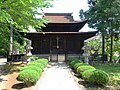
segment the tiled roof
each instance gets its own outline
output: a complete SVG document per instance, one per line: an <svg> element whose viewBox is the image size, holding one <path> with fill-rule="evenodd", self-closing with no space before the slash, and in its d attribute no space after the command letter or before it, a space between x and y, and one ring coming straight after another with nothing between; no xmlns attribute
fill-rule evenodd
<svg viewBox="0 0 120 90"><path fill-rule="evenodd" d="M48 20L48 24L46 24L46 27L42 27L42 31L47 32L79 32L80 29L85 25L87 21L80 21L78 22L74 21L72 14L73 13L45 13L43 18Z"/></svg>
<svg viewBox="0 0 120 90"><path fill-rule="evenodd" d="M73 18L72 13L45 13L45 16L43 18L47 19L49 23L73 23L74 22Z"/></svg>

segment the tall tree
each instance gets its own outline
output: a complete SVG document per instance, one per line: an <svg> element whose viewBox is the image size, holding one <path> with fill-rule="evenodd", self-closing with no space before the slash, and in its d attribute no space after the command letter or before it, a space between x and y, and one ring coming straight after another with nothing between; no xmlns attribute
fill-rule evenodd
<svg viewBox="0 0 120 90"><path fill-rule="evenodd" d="M11 34L10 34L12 37L12 30L15 31L28 31L29 26L35 27L39 27L44 26L45 20L44 20L39 17L40 18L36 18L36 15L40 15L39 16L43 13L39 12L38 13L38 8L42 10L43 7L47 7L52 6L46 1L48 0L0 0L0 32L1 38L5 38L6 37L3 36L7 33L11 31ZM1 39L1 43L2 41L3 43L5 39ZM6 38L7 40L8 38L8 36ZM7 44L8 42L5 41ZM4 48L3 46L2 48ZM12 38L11 39L12 41Z"/></svg>
<svg viewBox="0 0 120 90"><path fill-rule="evenodd" d="M103 50L104 48L104 40L106 35L109 35L111 38L111 45L110 43L111 47L110 58L110 62L112 62L112 53L113 41L114 33L118 32L120 28L119 29L120 18L119 13L120 15L120 0L88 0L89 8L90 9L84 12L83 10L80 11L80 15L82 19L87 19L88 21L89 28L90 27L96 29L100 31L103 37ZM103 56L104 54L104 49L103 51Z"/></svg>

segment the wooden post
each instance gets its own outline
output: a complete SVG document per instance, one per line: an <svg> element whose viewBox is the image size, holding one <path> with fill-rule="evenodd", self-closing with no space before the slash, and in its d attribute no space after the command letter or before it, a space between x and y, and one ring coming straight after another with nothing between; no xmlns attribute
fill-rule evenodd
<svg viewBox="0 0 120 90"><path fill-rule="evenodd" d="M50 36L50 40L49 38L50 42L50 61L52 61L52 51L51 40L52 40Z"/></svg>

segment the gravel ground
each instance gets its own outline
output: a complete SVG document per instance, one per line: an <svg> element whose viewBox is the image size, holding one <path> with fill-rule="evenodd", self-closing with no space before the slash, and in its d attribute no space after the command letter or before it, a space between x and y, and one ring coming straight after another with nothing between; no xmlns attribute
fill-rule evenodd
<svg viewBox="0 0 120 90"><path fill-rule="evenodd" d="M50 65L48 69L46 70L45 71L40 79L37 83L36 88L36 90L85 90L84 86L80 85L78 85L78 84L71 72L71 70L68 65L63 62L58 62L60 63L50 63Z"/></svg>
<svg viewBox="0 0 120 90"><path fill-rule="evenodd" d="M2 66L6 64L7 60L6 58L0 58L0 88L6 86L4 84L5 80L6 81L7 78L4 74L3 76ZM2 89L0 89L0 90L1 90Z"/></svg>
<svg viewBox="0 0 120 90"><path fill-rule="evenodd" d="M83 87L85 86L79 85L77 80L73 75L70 68L69 67L65 62L59 62L53 63L53 62L48 65L48 68L45 69L47 70L44 70L43 74L40 79L37 83L33 89L34 90L87 90ZM3 87L4 86L4 82L2 82L3 80L2 81L3 77L5 81L7 77L3 75L1 75L2 73L1 68L0 70L0 87ZM6 62L7 60L3 58L1 59L0 57L0 69Z"/></svg>

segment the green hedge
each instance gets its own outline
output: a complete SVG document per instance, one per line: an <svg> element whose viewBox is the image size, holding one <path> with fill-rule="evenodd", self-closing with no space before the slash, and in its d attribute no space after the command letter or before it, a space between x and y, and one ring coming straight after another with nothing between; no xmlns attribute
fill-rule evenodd
<svg viewBox="0 0 120 90"><path fill-rule="evenodd" d="M105 72L101 70L97 70L91 69L92 70L87 70L82 73L82 75L83 79L87 80L91 82L98 83L96 84L106 85L109 81L109 75Z"/></svg>
<svg viewBox="0 0 120 90"><path fill-rule="evenodd" d="M90 78L90 80L91 80L98 84L105 85L108 83L109 79L109 75L105 72L101 70L95 70L94 73Z"/></svg>
<svg viewBox="0 0 120 90"><path fill-rule="evenodd" d="M94 72L93 71L97 70L95 69L87 69L89 70L85 70L82 74L82 77L84 80L91 81L90 78L92 76Z"/></svg>
<svg viewBox="0 0 120 90"><path fill-rule="evenodd" d="M31 69L29 70L34 70L41 76L43 70L37 66L29 65L26 66L21 68L20 71L26 70Z"/></svg>
<svg viewBox="0 0 120 90"><path fill-rule="evenodd" d="M27 85L32 85L36 83L42 74L42 72L47 65L48 61L47 59L39 59L35 60L31 62L29 62L31 63L21 68L17 78L17 80L22 81Z"/></svg>
<svg viewBox="0 0 120 90"><path fill-rule="evenodd" d="M72 67L77 63L83 63L82 60L75 58L69 61L69 62Z"/></svg>
<svg viewBox="0 0 120 90"><path fill-rule="evenodd" d="M39 67L43 70L44 70L45 66L44 64L36 62L32 62L29 64L27 65L31 65Z"/></svg>
<svg viewBox="0 0 120 90"><path fill-rule="evenodd" d="M81 64L82 66L82 63L76 63L76 65L75 63L73 67L76 71L77 69Z"/></svg>
<svg viewBox="0 0 120 90"><path fill-rule="evenodd" d="M88 64L85 63L81 64L81 65L77 67L76 72L79 73L80 72L79 69L83 66L91 66Z"/></svg>
<svg viewBox="0 0 120 90"><path fill-rule="evenodd" d="M77 69L77 73L81 75L82 75L82 74L85 70L94 69L96 69L92 66L79 66Z"/></svg>
<svg viewBox="0 0 120 90"><path fill-rule="evenodd" d="M43 58L39 59L34 62L36 62L44 64L45 68L48 63L48 60Z"/></svg>
<svg viewBox="0 0 120 90"><path fill-rule="evenodd" d="M77 72L77 68L80 66L88 66L90 64L82 63L76 63L76 65L75 63L73 67Z"/></svg>
<svg viewBox="0 0 120 90"><path fill-rule="evenodd" d="M70 60L69 63L72 67L83 79L88 81L91 82L103 85L106 85L108 83L109 79L109 75L105 72L101 70L96 70L95 67L92 66L88 64L82 62L81 60L73 58L73 59Z"/></svg>
<svg viewBox="0 0 120 90"><path fill-rule="evenodd" d="M25 69L27 70L23 70L19 72L19 74L17 78L18 81L23 81L26 85L30 86L28 85L33 85L34 84L38 81L40 76L39 76L38 72L35 71L35 70Z"/></svg>

